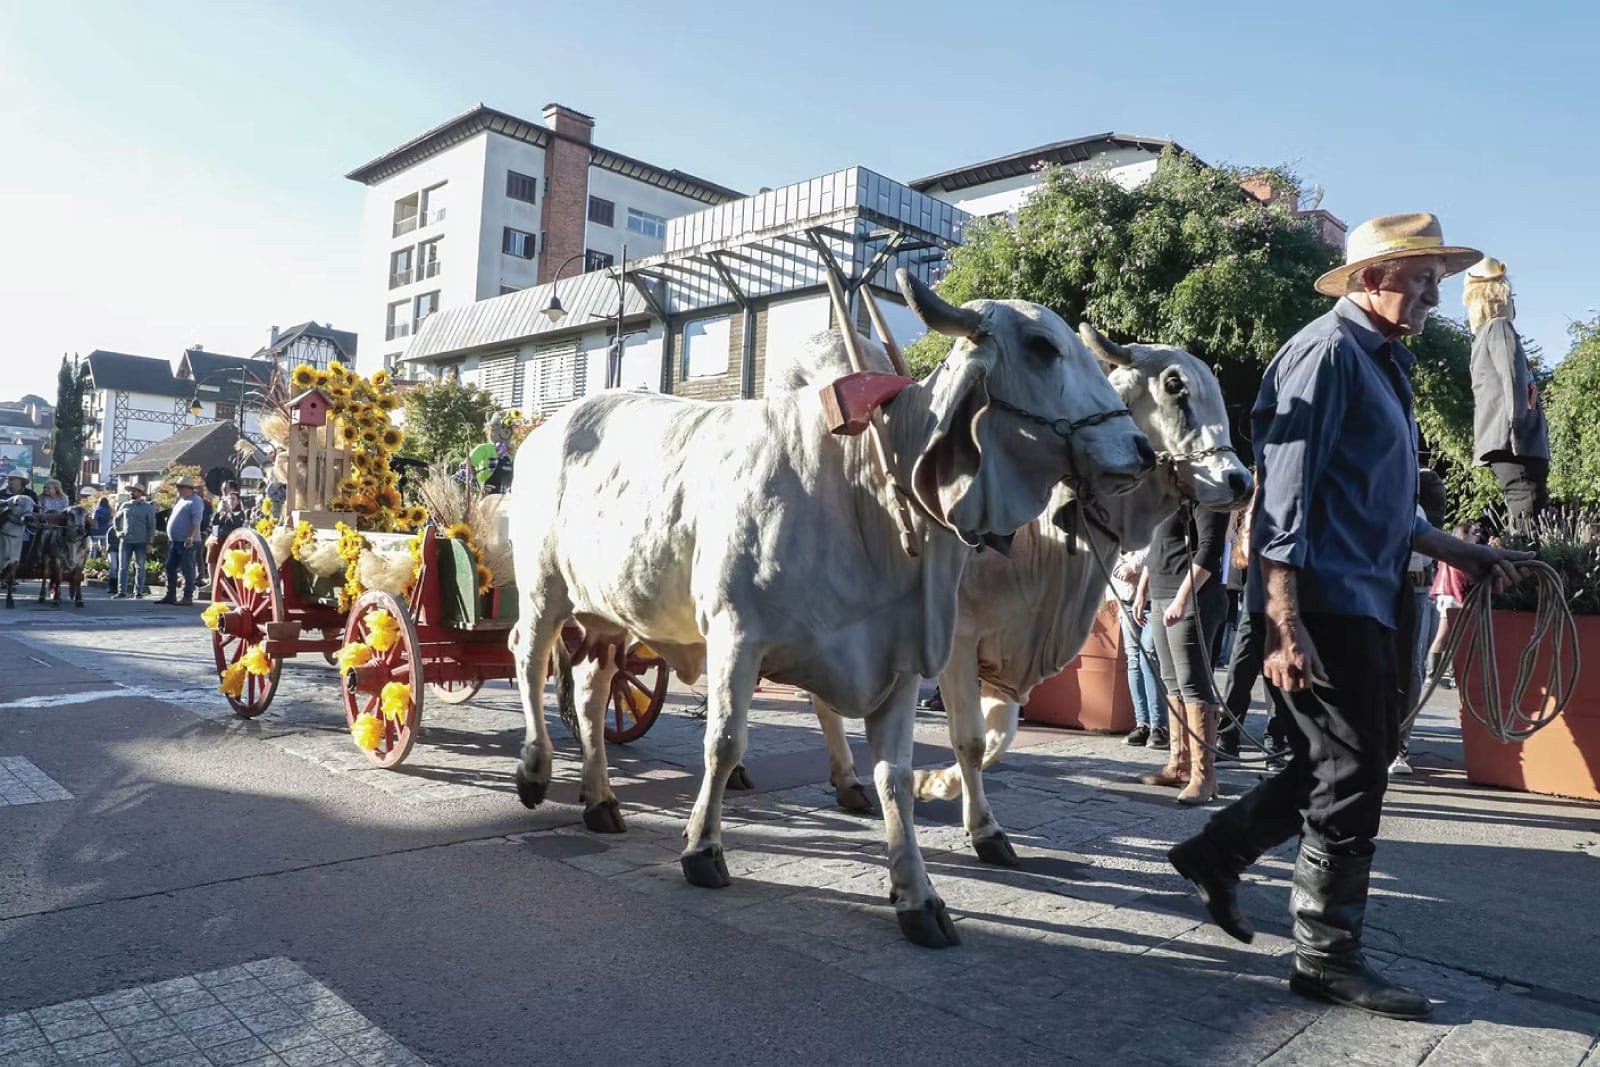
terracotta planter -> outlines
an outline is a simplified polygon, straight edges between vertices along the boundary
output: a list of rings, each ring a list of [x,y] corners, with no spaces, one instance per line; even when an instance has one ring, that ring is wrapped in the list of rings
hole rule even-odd
[[[1060,673],[1038,685],[1023,709],[1023,717],[1029,721],[1103,732],[1128,732],[1135,726],[1132,700],[1127,686],[1126,663],[1121,646],[1121,629],[1111,604],[1096,616],[1093,629],[1080,655]]]
[[[1462,709],[1462,738],[1467,777],[1472,782],[1530,792],[1600,801],[1600,616],[1579,616],[1576,620],[1580,653],[1584,669],[1579,679],[1577,692],[1561,716],[1526,741],[1503,744]],[[1492,615],[1497,663],[1502,687],[1511,687],[1516,676],[1519,658],[1529,642],[1533,628],[1533,614],[1524,612],[1496,611]],[[1459,691],[1468,692],[1481,683],[1478,665],[1458,656],[1454,666]],[[1534,678],[1543,678],[1549,661],[1546,653],[1535,662]],[[1535,695],[1530,691],[1523,704],[1528,711]]]

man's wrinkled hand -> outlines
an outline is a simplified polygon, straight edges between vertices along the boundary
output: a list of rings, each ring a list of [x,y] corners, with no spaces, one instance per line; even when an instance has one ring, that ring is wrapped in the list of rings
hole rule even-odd
[[[1326,677],[1323,666],[1309,634],[1299,619],[1275,623],[1268,620],[1262,673],[1268,682],[1284,692],[1298,692],[1308,689],[1313,681],[1324,682]]]
[[[1520,581],[1523,575],[1517,563],[1534,558],[1535,552],[1528,551],[1500,549],[1485,545],[1471,545],[1472,552],[1466,561],[1467,565],[1463,569],[1477,582],[1489,582],[1494,592],[1499,593]]]

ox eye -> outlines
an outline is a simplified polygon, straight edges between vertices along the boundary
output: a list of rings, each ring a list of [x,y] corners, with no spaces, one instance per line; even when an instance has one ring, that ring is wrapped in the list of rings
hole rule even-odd
[[[1183,379],[1180,375],[1170,375],[1163,380],[1163,388],[1166,393],[1171,396],[1179,396],[1183,395],[1187,392],[1186,385]]]
[[[1041,335],[1034,335],[1027,338],[1025,342],[1026,346],[1032,355],[1042,359],[1054,359],[1059,358],[1059,351],[1057,347],[1048,337]]]

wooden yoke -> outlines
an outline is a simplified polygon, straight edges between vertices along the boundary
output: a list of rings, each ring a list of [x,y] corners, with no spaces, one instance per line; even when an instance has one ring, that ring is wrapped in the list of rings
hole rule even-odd
[[[826,276],[830,294],[838,317],[844,342],[854,373],[827,385],[821,390],[823,407],[832,433],[869,432],[873,454],[880,473],[888,484],[893,499],[892,510],[903,550],[910,558],[919,556],[920,548],[912,522],[907,496],[898,483],[883,441],[884,426],[881,405],[913,382],[904,375],[904,364],[873,299],[865,284],[861,289],[871,320],[882,338],[892,363],[902,376],[886,375],[869,371],[859,345],[841,283],[833,271],[828,269]],[[861,429],[849,430],[851,424],[862,420],[866,423]]]

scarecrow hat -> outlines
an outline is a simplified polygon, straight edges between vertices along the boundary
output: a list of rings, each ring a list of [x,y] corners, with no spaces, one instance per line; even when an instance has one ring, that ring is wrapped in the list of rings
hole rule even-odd
[[[1446,263],[1446,275],[1455,274],[1471,266],[1484,256],[1476,249],[1445,245],[1439,219],[1429,212],[1383,216],[1366,221],[1351,231],[1347,239],[1345,264],[1322,275],[1314,284],[1318,292],[1335,298],[1358,289],[1361,271],[1369,266],[1393,260],[1423,256],[1442,256]]]
[[[184,475],[178,479],[174,486],[177,488],[195,488],[199,485],[194,478],[188,475]]]

